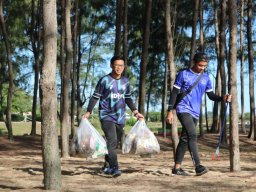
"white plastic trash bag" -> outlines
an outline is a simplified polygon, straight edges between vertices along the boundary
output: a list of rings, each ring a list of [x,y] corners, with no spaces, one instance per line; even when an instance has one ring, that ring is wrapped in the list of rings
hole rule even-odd
[[[132,148],[136,137],[136,133],[138,128],[137,129],[139,122],[140,121],[137,121],[134,126],[133,126],[129,132],[126,136],[123,143],[122,148],[122,153],[128,153],[130,152]]]
[[[108,153],[107,149],[106,142],[104,139],[93,126],[86,118],[82,118],[77,131],[77,146],[78,152],[86,157],[89,157],[96,158],[100,156],[102,156]]]
[[[160,146],[154,134],[147,126],[144,120],[140,120],[136,122],[136,123],[131,129],[125,138],[122,148],[122,152],[124,153],[128,153],[132,150],[134,150],[135,154],[139,154],[141,155],[148,154],[159,153],[160,151]]]

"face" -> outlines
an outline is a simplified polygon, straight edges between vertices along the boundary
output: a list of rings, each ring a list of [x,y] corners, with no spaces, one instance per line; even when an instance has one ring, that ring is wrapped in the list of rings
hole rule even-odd
[[[122,74],[124,70],[124,65],[125,67],[124,62],[123,60],[116,60],[111,64],[112,72],[113,74],[117,76],[121,76],[121,74]]]
[[[196,73],[200,73],[204,71],[207,66],[207,62],[205,61],[198,61],[200,62],[196,62],[192,68],[194,72],[195,71]]]

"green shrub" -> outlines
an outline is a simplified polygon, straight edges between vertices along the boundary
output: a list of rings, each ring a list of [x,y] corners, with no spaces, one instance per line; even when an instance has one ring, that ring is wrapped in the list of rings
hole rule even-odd
[[[12,114],[11,117],[12,121],[16,122],[23,121],[24,120],[24,116],[20,114]]]
[[[161,113],[159,112],[149,112],[149,121],[154,122],[162,121],[161,120]]]
[[[138,120],[134,118],[130,118],[126,120],[126,125],[133,126],[137,121]]]

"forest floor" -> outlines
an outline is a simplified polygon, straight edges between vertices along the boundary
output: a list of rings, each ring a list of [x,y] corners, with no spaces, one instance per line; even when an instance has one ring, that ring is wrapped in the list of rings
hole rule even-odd
[[[149,158],[143,158],[138,155],[130,154],[122,154],[118,150],[120,166],[122,171],[122,176],[115,178],[103,174],[101,170],[103,163],[103,158],[93,159],[87,159],[79,157],[73,157],[61,159],[62,167],[62,191],[69,191],[73,192],[80,191],[87,191],[94,192],[98,191],[141,192],[152,191],[156,192],[167,191],[194,191],[198,192],[203,191],[212,191],[216,192],[223,191],[227,192],[242,191],[256,191],[256,142],[249,141],[245,135],[240,135],[240,161],[241,171],[237,172],[230,172],[229,152],[227,147],[221,146],[220,150],[221,156],[220,160],[212,160],[212,155],[215,151],[218,138],[217,134],[205,134],[204,138],[198,139],[201,161],[204,166],[208,167],[209,171],[207,174],[200,176],[195,176],[194,169],[188,152],[186,153],[183,165],[183,169],[189,173],[189,176],[184,177],[180,176],[171,176],[171,169],[173,165],[173,158],[170,138],[157,137],[161,147],[161,154],[156,154]],[[43,184],[43,175],[41,151],[40,136],[33,137],[29,136],[19,136],[14,138],[14,141],[10,141],[4,136],[0,136],[0,191],[44,191]]]

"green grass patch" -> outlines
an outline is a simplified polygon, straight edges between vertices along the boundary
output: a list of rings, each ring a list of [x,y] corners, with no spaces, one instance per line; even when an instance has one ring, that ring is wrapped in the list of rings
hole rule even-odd
[[[12,122],[13,135],[16,136],[29,135],[31,131],[32,122]],[[101,128],[101,124],[98,118],[91,117],[93,118],[89,118],[89,120],[91,123],[102,136],[104,134]],[[161,122],[147,122],[147,125],[150,130],[156,133],[157,133],[159,128],[161,128],[162,125]],[[4,122],[0,122],[0,135],[5,135],[8,133]],[[126,134],[127,133],[128,133],[136,121],[132,123],[131,124],[131,120],[128,124],[127,122],[124,129]],[[37,121],[37,125],[36,134],[41,135],[41,123]],[[60,136],[60,124],[58,121],[57,125],[58,129],[58,133]]]
[[[32,123],[30,122],[12,122],[12,128],[14,137],[15,136],[19,136],[27,134],[30,134],[31,130]],[[0,122],[0,135],[4,135],[8,134],[8,132],[4,122]],[[37,128],[36,132],[37,134],[41,134],[41,123],[39,122],[37,122]]]

